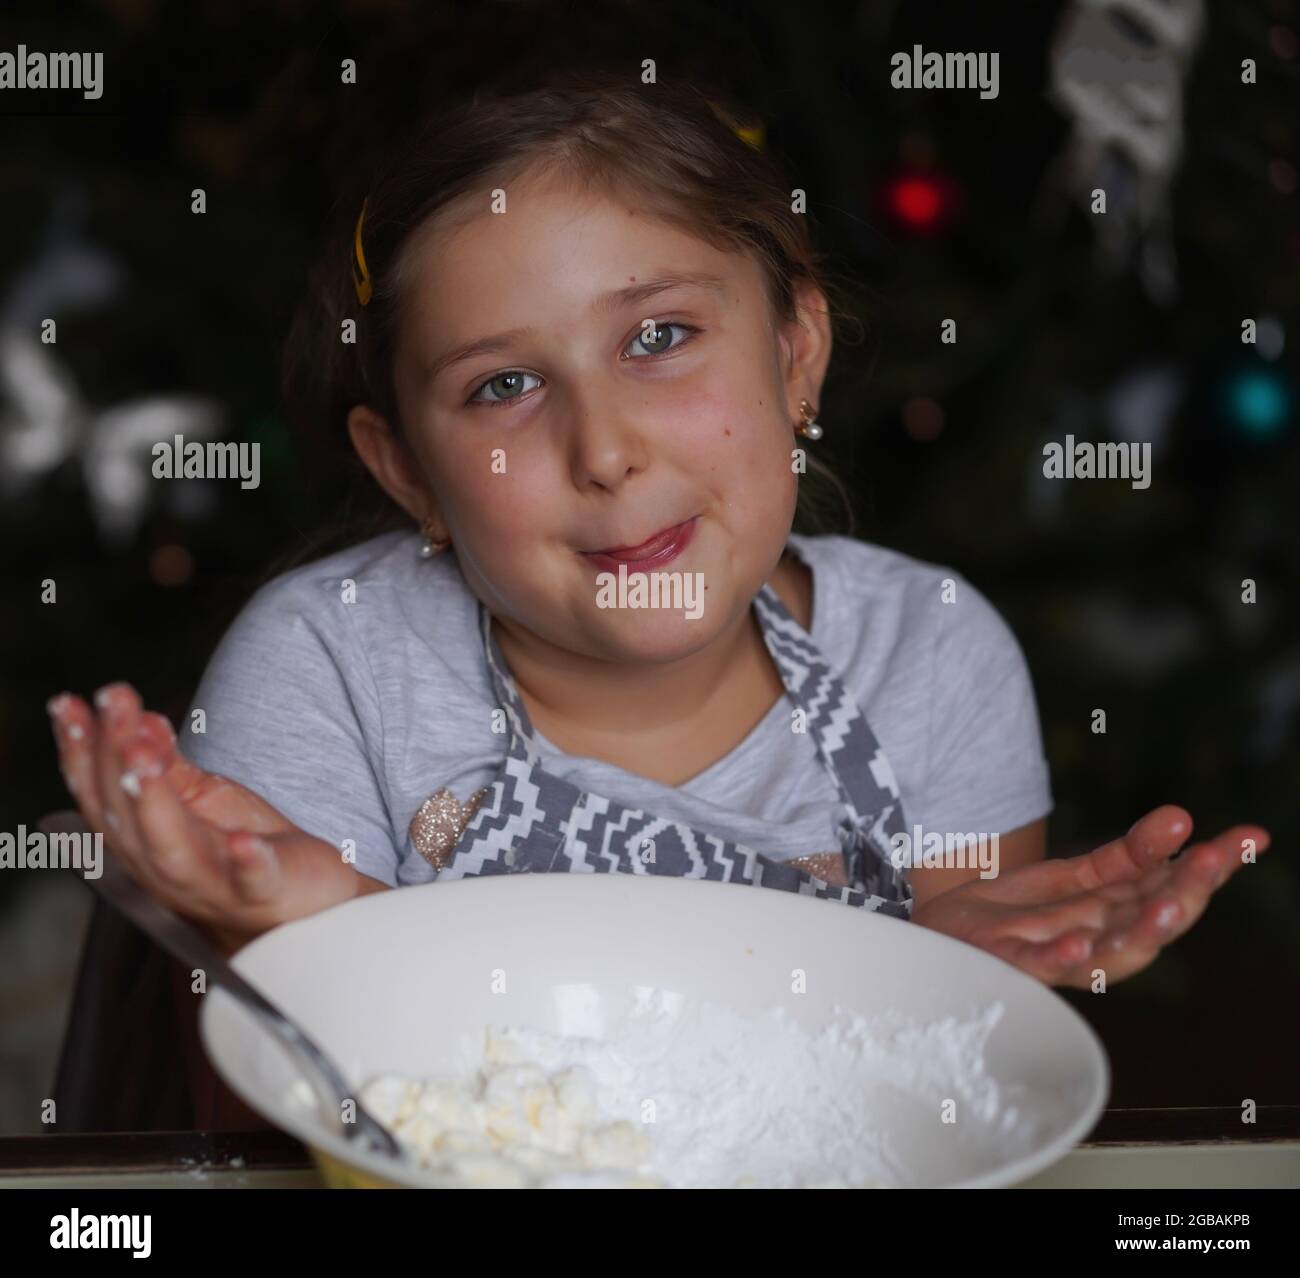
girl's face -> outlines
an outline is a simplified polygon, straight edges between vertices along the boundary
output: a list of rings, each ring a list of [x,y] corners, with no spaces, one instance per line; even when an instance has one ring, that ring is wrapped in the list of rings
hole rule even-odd
[[[792,463],[799,398],[816,403],[831,344],[822,297],[802,295],[804,326],[774,324],[758,265],[745,254],[723,253],[615,198],[590,193],[577,200],[563,182],[531,179],[509,185],[505,212],[480,211],[453,225],[429,227],[416,244],[395,371],[397,399],[419,473],[406,482],[391,457],[367,459],[380,481],[418,519],[432,512],[470,587],[496,617],[561,649],[618,662],[660,662],[682,657],[707,645],[745,610],[778,562],[792,523],[798,487]],[[661,531],[689,521],[693,527],[684,551],[652,571],[694,575],[703,609],[602,607],[600,573],[615,571],[586,553],[640,545]]]

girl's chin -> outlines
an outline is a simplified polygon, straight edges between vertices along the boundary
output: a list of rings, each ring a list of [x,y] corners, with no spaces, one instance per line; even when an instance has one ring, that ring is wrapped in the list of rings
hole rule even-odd
[[[683,658],[703,648],[718,635],[718,619],[706,605],[695,617],[686,609],[601,609],[591,620],[590,639],[601,648],[608,659],[635,662],[665,662]]]

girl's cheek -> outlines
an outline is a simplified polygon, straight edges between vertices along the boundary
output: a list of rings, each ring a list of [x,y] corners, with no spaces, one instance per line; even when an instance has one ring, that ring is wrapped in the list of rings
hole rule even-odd
[[[756,382],[751,370],[755,356],[710,365],[706,374],[683,383],[671,407],[670,419],[676,423],[684,438],[696,449],[725,452],[740,449],[770,453],[771,448],[785,438],[784,415],[779,386]]]
[[[667,390],[647,405],[647,411],[660,421],[669,437],[688,447],[701,450],[719,446],[736,433],[730,424],[744,419],[743,401],[724,383],[719,386],[717,378],[693,378]]]
[[[702,467],[708,472],[723,476],[743,473],[757,446],[761,453],[770,449],[770,424],[755,412],[754,404],[746,396],[697,387],[672,398],[672,402],[659,405],[657,411],[664,424],[661,440],[669,441],[677,460],[693,468]]]
[[[773,414],[771,404],[718,403],[716,411],[692,427],[688,445],[692,456],[723,482],[729,479],[750,489],[760,489],[768,493],[782,492],[794,478],[793,466],[794,450],[798,441],[792,427],[787,434]]]
[[[493,546],[505,552],[535,540],[546,531],[548,517],[553,520],[558,509],[553,480],[540,475],[536,462],[519,451],[499,446],[477,457],[465,459],[459,467],[446,477],[444,490],[448,495],[448,518],[462,530],[461,534],[489,551]]]

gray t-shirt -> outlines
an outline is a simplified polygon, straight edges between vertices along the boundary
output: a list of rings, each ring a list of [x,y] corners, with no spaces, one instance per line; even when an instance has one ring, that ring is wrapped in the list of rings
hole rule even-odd
[[[421,560],[415,534],[394,531],[283,574],[259,589],[224,635],[202,679],[191,708],[205,711],[206,732],[192,733],[193,713],[180,732],[181,750],[195,764],[248,785],[301,828],[339,846],[352,839],[358,870],[392,886],[426,882],[437,876],[408,836],[411,819],[426,797],[445,786],[462,802],[491,782],[504,756],[505,738],[491,729],[495,698],[484,660],[477,607],[451,552]],[[1045,816],[1053,807],[1031,682],[1018,641],[990,603],[959,574],[853,538],[791,534],[788,542],[813,571],[812,637],[858,703],[890,761],[909,829],[1005,833]],[[791,731],[792,702],[782,696],[740,745],[682,786],[670,788],[602,761],[565,754],[538,733],[543,767],[584,789],[689,825],[782,859],[839,850],[831,819],[839,797],[809,734]]]

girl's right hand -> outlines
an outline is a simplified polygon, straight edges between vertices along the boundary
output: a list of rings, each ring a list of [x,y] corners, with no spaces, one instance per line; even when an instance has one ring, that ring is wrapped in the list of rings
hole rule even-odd
[[[102,687],[95,697],[100,716],[83,700],[65,692],[49,702],[63,776],[89,830],[102,832],[106,844],[146,890],[179,913],[204,925],[207,933],[229,952],[276,925],[386,886],[349,866],[338,848],[299,829],[250,789],[191,764],[176,749],[174,732],[165,716],[144,711],[138,693],[124,682]]]

